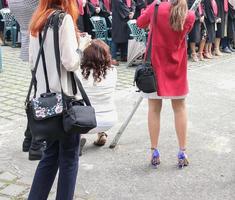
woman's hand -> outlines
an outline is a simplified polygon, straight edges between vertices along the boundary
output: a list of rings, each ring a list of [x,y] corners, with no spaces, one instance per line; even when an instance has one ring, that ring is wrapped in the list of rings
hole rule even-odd
[[[133,19],[134,15],[134,12],[130,12],[129,14],[129,18],[130,20]]]
[[[200,22],[203,23],[204,21],[204,16],[201,16],[200,18]]]

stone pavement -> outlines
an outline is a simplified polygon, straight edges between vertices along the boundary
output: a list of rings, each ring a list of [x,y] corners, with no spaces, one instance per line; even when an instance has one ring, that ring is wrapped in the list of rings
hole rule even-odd
[[[191,92],[187,100],[189,111],[189,142],[188,149],[190,161],[190,166],[183,170],[177,170],[176,165],[177,142],[174,134],[173,117],[169,101],[165,101],[162,113],[162,121],[160,145],[162,165],[156,170],[149,167],[149,140],[147,132],[147,105],[146,100],[142,103],[122,137],[118,146],[113,151],[107,147],[96,148],[92,145],[95,135],[87,136],[88,141],[80,161],[80,166],[76,189],[75,200],[174,200],[178,199],[197,200],[235,200],[235,121],[235,55],[227,55],[222,58],[200,63],[189,63],[189,77]],[[27,154],[20,151],[26,122],[24,111],[24,101],[30,77],[30,73],[27,65],[18,59],[19,49],[14,49],[7,47],[2,47],[4,70],[0,75],[0,200],[10,199],[19,200],[26,200],[35,169],[38,162],[31,162],[27,160]],[[119,122],[109,133],[109,144],[128,114],[139,95],[132,86],[134,68],[127,68],[122,64],[118,69],[118,85],[115,99],[119,116]],[[49,200],[55,199],[55,184],[50,195]]]

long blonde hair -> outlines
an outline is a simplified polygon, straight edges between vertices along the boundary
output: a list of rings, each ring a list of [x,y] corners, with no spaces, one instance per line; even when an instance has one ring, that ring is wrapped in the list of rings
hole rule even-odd
[[[171,4],[170,17],[170,24],[172,27],[174,31],[182,31],[184,26],[185,21],[187,16],[188,10],[187,0],[172,0]]]

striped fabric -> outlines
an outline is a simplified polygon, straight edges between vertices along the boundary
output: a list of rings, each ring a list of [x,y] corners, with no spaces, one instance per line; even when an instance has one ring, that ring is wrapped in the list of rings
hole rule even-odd
[[[28,61],[29,59],[29,30],[28,32],[29,27],[29,23],[31,19],[32,15],[36,8],[38,4],[39,0],[8,0],[9,7],[11,11],[15,17],[20,26],[21,38],[21,56],[20,56],[23,61]]]

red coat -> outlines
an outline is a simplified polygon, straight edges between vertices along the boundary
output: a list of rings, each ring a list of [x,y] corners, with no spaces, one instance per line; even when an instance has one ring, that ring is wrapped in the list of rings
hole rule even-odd
[[[171,4],[167,2],[160,3],[158,10],[157,21],[156,25],[153,25],[152,50],[151,58],[152,64],[156,74],[157,78],[158,92],[157,90],[159,96],[185,96],[188,92],[187,69],[187,49],[186,36],[192,28],[195,20],[195,16],[194,12],[189,11],[188,15],[186,19],[183,31],[177,32],[172,29],[169,21],[170,17],[170,8]],[[137,20],[137,25],[141,28],[145,28],[149,25],[153,18],[155,5],[151,4],[143,13]]]

